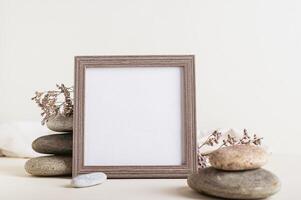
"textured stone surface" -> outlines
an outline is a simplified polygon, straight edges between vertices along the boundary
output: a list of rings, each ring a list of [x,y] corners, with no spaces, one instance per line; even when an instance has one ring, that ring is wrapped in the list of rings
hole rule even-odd
[[[72,142],[73,144],[72,138],[72,134],[70,133],[66,133],[62,134],[55,134],[43,136],[36,139],[32,144],[32,149],[39,153],[49,154],[66,155],[71,155],[72,153]]]
[[[279,179],[275,175],[268,171],[263,169],[259,169],[244,171],[238,171],[232,172],[219,170],[209,167],[210,168],[201,169],[198,174],[193,174],[189,176],[187,181],[189,186],[193,189],[199,192],[218,197],[233,199],[256,199],[269,197],[275,193],[280,189],[281,185]]]
[[[42,157],[32,158],[25,163],[25,170],[30,174],[36,176],[56,176],[71,175],[72,169],[72,157],[70,156],[46,156]]]
[[[71,182],[72,187],[80,188],[84,187],[88,187],[100,184],[106,181],[107,179],[107,177],[105,173],[99,172],[95,172],[97,173],[91,173],[87,174],[79,175],[73,178]]]
[[[210,154],[209,155],[209,161],[212,167],[219,169],[232,171],[254,169],[259,168],[267,163],[268,159],[268,155],[266,151],[261,147],[253,145],[236,145],[234,146],[224,147]]]
[[[67,117],[63,116],[60,114],[59,114],[55,116],[50,118],[46,123],[47,127],[51,130],[57,132],[72,132],[73,130],[73,116]]]

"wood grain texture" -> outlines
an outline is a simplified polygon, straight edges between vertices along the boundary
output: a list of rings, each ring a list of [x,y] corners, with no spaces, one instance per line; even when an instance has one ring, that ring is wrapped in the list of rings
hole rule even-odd
[[[196,135],[195,90],[195,80],[194,55],[168,55],[164,56],[158,55],[150,55],[148,56],[79,56],[75,57],[75,93],[74,112],[73,163],[73,176],[80,174],[100,171],[106,173],[109,178],[186,178],[189,174],[197,171],[197,158]],[[183,165],[159,166],[84,166],[84,129],[85,81],[85,70],[88,68],[100,68],[103,67],[172,67],[183,67],[184,84],[183,88],[184,110],[184,115],[183,150]]]

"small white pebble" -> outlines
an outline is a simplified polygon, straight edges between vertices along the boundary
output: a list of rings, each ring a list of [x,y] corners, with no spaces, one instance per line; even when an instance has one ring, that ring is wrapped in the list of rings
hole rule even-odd
[[[95,172],[97,173],[92,173],[79,175],[73,178],[71,182],[71,186],[77,188],[89,187],[92,186],[100,184],[106,181],[107,179],[107,177],[105,173],[99,172]]]

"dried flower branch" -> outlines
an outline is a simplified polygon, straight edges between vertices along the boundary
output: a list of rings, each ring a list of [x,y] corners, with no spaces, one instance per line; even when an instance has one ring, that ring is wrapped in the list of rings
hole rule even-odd
[[[228,146],[235,145],[237,142],[237,140],[235,136],[227,135],[227,139],[224,139],[223,141],[223,145],[221,146]]]
[[[199,168],[204,168],[208,167],[208,162],[209,164],[208,157],[203,155],[199,153],[198,156],[198,162]]]
[[[206,141],[201,145],[200,144],[199,149],[205,145],[213,146],[214,144],[218,144],[218,142],[221,136],[221,132],[220,132],[216,130],[211,134],[210,134]]]
[[[62,114],[64,116],[71,116],[73,113],[73,98],[71,98],[71,94],[73,94],[73,87],[67,87],[63,84],[59,85],[58,84],[56,85],[57,89],[56,90],[52,90],[43,92],[35,92],[35,96],[32,98],[41,109],[42,111],[41,115],[42,117],[42,125],[44,125],[49,119],[49,118],[58,114]]]
[[[258,137],[255,133],[253,136],[249,136],[249,135],[246,129],[242,130],[244,131],[242,138],[237,138],[228,134],[226,139],[223,139],[222,143],[221,144],[216,150],[220,149],[220,148],[225,146],[244,145],[261,145],[263,137]],[[219,144],[219,143],[222,133],[216,130],[214,132],[209,135],[206,141],[198,146],[198,158],[199,168],[203,168],[208,167],[208,159],[207,155],[201,153],[200,149],[205,145],[210,146],[214,146],[215,144]]]

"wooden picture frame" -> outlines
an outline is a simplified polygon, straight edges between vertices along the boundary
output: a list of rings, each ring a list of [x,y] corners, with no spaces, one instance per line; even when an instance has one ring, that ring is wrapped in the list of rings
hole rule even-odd
[[[196,123],[195,104],[195,80],[194,55],[172,55],[169,56],[75,56],[75,90],[73,156],[73,176],[80,174],[95,172],[105,172],[109,178],[186,178],[188,174],[197,171]],[[154,134],[154,140],[151,133],[138,132],[146,135],[144,146],[136,139],[138,134],[132,136],[122,135],[127,141],[127,148],[122,148],[120,158],[114,150],[124,144],[118,138],[127,127],[118,123],[126,117],[115,120],[119,115],[113,115],[110,110],[118,111],[118,106],[123,108],[121,113],[133,120],[139,120],[144,117],[149,120],[147,112],[139,116],[130,116],[131,112],[126,111],[127,107],[122,104],[129,97],[128,103],[133,97],[128,95],[139,93],[142,99],[149,95],[144,93],[146,87],[151,88],[153,100],[142,105],[141,101],[136,100],[142,109],[131,106],[139,113],[143,110],[151,111],[156,110],[155,114],[160,113],[159,117],[163,116],[162,120],[158,121],[158,127],[163,126],[162,130],[166,130],[166,137],[164,131]],[[164,112],[151,107],[155,100],[159,106],[160,101],[165,102],[162,108]],[[178,105],[179,101],[182,107],[173,109],[169,104]],[[151,145],[157,145],[165,151],[155,148],[150,152]],[[157,130],[156,124],[149,125],[149,130]],[[137,149],[137,154],[141,153],[146,156],[133,155],[133,149]],[[116,94],[121,102],[114,103]],[[174,114],[168,114],[173,112],[177,113],[180,108],[181,116]],[[142,125],[146,122],[141,119],[141,125],[139,131],[143,129]],[[181,150],[176,150],[179,146],[179,137],[181,141]],[[157,96],[153,95],[157,90],[162,92]],[[110,141],[118,141],[118,144],[109,144]],[[181,118],[181,125],[174,123]],[[181,91],[176,90],[175,85],[179,85]],[[135,124],[127,131],[135,130]],[[111,100],[103,101],[104,96]],[[152,152],[156,156],[151,160]],[[127,155],[129,164],[118,164],[127,162]],[[132,87],[137,87],[132,94]],[[127,88],[130,93],[123,93]],[[151,119],[156,119],[151,112]],[[136,85],[145,85],[140,88]],[[135,160],[137,156],[141,161]],[[122,91],[119,87],[125,87]],[[110,128],[114,130],[112,135]],[[166,142],[166,148],[162,145]],[[149,104],[147,108],[142,107]],[[106,107],[106,102],[110,104]],[[168,123],[170,118],[172,122]],[[176,138],[174,142],[171,141]]]

